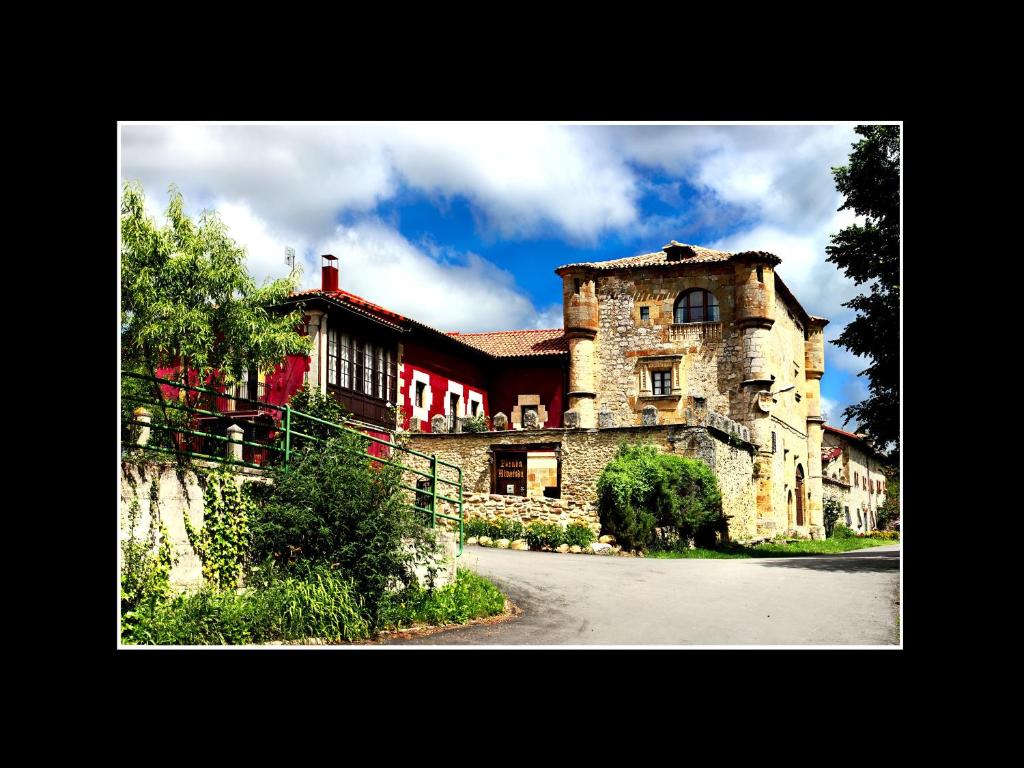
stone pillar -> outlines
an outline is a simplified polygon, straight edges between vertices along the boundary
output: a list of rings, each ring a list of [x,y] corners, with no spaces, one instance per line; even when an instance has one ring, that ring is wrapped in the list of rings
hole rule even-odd
[[[824,345],[823,330],[828,321],[822,318],[812,317],[805,344],[805,363],[806,385],[805,401],[807,408],[807,431],[808,470],[806,507],[808,511],[809,532],[812,538],[824,538],[821,448],[823,419],[820,412],[820,381],[824,373]]]
[[[312,388],[318,388],[326,392],[326,333],[322,332],[326,330],[326,323],[324,313],[319,310],[307,310],[307,331],[312,342],[310,368],[306,375],[306,382]]]
[[[596,397],[595,342],[599,327],[599,312],[596,294],[596,279],[584,269],[570,269],[563,273],[563,307],[565,332],[569,339],[570,364],[569,373],[569,409],[578,412],[580,428],[593,428],[597,426],[596,407]]]
[[[136,443],[139,447],[143,447],[147,445],[150,437],[151,429],[151,414],[145,407],[139,407],[133,410],[133,417],[136,421],[144,423],[141,425],[134,425],[139,427],[139,434]]]
[[[227,428],[227,436],[229,441],[226,445],[226,458],[231,461],[236,461],[241,462],[243,459],[243,448],[242,443],[244,431],[240,426],[233,424]]]

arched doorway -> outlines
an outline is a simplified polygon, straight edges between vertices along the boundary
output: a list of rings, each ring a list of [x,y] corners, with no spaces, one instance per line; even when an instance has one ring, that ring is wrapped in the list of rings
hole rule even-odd
[[[796,470],[796,526],[804,526],[804,473],[801,465],[797,465]]]

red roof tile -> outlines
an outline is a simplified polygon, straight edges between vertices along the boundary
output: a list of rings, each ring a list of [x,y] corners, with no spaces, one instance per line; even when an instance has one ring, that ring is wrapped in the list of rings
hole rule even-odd
[[[291,296],[308,296],[318,295],[331,298],[363,308],[372,312],[380,314],[392,319],[403,321],[408,320],[405,316],[387,309],[354,294],[342,290],[334,291],[324,291],[318,288],[292,293]]]
[[[453,332],[447,335],[483,351],[495,357],[508,357],[562,355],[568,353],[568,340],[562,328],[539,330],[519,330],[484,333],[465,333]]]

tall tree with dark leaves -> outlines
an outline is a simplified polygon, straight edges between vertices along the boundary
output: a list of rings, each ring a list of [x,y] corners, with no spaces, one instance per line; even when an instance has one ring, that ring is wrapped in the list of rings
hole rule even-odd
[[[899,449],[899,384],[900,362],[899,331],[900,281],[900,127],[888,125],[857,126],[856,133],[865,138],[854,144],[848,165],[832,169],[837,188],[847,198],[839,210],[849,209],[866,218],[864,223],[851,225],[831,237],[831,245],[827,246],[828,261],[834,263],[859,285],[866,285],[869,289],[843,305],[857,310],[856,316],[833,343],[872,361],[859,375],[869,378],[869,397],[843,410],[844,425],[854,419],[879,449],[888,449],[895,456]]]

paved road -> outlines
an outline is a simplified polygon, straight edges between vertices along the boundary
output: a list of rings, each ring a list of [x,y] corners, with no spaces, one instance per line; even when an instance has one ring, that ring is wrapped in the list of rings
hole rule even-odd
[[[724,560],[662,560],[499,550],[474,546],[467,547],[461,563],[495,581],[523,611],[522,616],[502,624],[465,627],[413,639],[388,641],[394,644],[469,645],[898,645],[899,544],[829,556]]]

